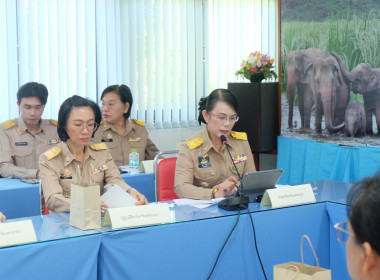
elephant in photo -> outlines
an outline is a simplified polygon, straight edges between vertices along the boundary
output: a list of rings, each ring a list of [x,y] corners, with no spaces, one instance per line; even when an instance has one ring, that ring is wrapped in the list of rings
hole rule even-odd
[[[312,66],[313,69],[314,79],[312,87],[313,89],[315,104],[315,127],[317,134],[322,132],[321,126],[322,116],[323,114],[325,118],[325,126],[329,134],[335,133],[341,131],[344,126],[346,108],[349,101],[349,95],[350,91],[348,83],[344,80],[337,60],[331,56],[324,58],[318,58]]]
[[[366,120],[365,111],[363,106],[360,102],[356,101],[352,101],[354,102],[349,103],[346,109],[345,118],[345,135],[351,137],[361,137],[365,135],[366,129]]]
[[[287,64],[286,62],[287,80],[288,102],[289,106],[288,123],[289,128],[293,128],[293,118],[294,96],[295,85],[297,88],[298,106],[300,114],[301,124],[301,128],[310,128],[311,109],[314,103],[313,94],[310,85],[310,80],[312,80],[312,69],[309,67],[317,58],[329,56],[327,52],[316,48],[311,48],[304,50],[291,50],[287,52]]]
[[[373,68],[367,63],[361,63],[356,66],[351,72],[348,72],[346,65],[339,55],[334,52],[332,54],[338,61],[342,70],[342,73],[345,79],[351,83],[351,87],[353,92],[363,95],[364,105],[366,116],[366,135],[373,135],[372,116],[375,114],[378,133],[380,128],[380,68]]]

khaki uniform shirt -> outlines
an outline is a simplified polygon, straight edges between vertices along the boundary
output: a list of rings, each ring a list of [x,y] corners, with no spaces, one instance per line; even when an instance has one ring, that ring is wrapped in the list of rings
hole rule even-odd
[[[41,119],[40,126],[36,134],[30,133],[21,116],[15,119],[4,122],[0,125],[0,143],[1,147],[0,152],[0,176],[8,178],[36,178],[36,174],[38,170],[38,160],[40,155],[60,142],[57,132],[57,122],[53,120],[49,120]]]
[[[134,119],[133,120],[127,119],[125,132],[122,136],[112,124],[102,123],[96,132],[93,141],[95,143],[104,142],[110,150],[112,156],[117,166],[128,165],[129,163],[129,155],[132,149],[136,149],[140,157],[140,161],[147,160],[152,160],[156,155],[159,152],[157,148],[150,138],[144,122]]]
[[[69,150],[65,142],[62,142],[55,147],[47,151],[40,156],[40,172],[41,184],[47,207],[50,211],[57,213],[70,211],[71,183],[83,186],[92,185],[99,185],[102,195],[104,192],[104,185],[108,184],[112,185],[117,184],[123,189],[127,191],[131,188],[120,176],[118,168],[115,164],[108,149],[104,143],[98,144],[92,144],[85,147],[85,151],[83,163],[76,159]],[[77,171],[79,165],[80,172]]]
[[[206,129],[195,136],[189,141],[183,144],[177,158],[175,174],[175,191],[178,196],[182,198],[203,199],[211,199],[212,193],[212,187],[221,183],[232,175],[238,179],[238,176],[225,146],[223,146],[220,152],[215,149],[209,137]],[[237,132],[232,132],[227,137],[228,144],[231,154],[234,159],[237,168],[242,178],[248,172],[256,171],[251,150],[245,133]]]

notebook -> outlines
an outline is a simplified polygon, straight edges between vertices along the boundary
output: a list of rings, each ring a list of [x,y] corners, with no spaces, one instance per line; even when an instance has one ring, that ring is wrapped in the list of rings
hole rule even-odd
[[[246,173],[242,181],[245,193],[245,195],[249,197],[250,202],[260,202],[261,198],[264,193],[266,189],[274,188],[283,173],[283,169],[272,169],[274,170],[269,170],[254,172]]]

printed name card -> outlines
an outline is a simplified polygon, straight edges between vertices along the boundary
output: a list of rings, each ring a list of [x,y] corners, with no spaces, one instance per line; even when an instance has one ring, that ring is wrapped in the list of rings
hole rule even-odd
[[[13,222],[7,223],[0,223],[0,247],[12,246],[13,245],[36,242],[37,240],[34,228],[31,220],[26,220],[24,221]]]
[[[103,221],[103,226],[107,225],[111,225],[111,229],[116,229],[128,227],[132,227],[149,225],[169,223],[172,221],[170,212],[168,204],[164,203],[160,204],[153,204],[140,206],[136,206],[115,208],[108,208]]]
[[[154,172],[154,160],[143,160],[145,161],[141,161],[139,167],[139,172],[142,173],[149,174],[153,174]],[[159,163],[162,159],[159,159],[158,162]]]
[[[270,205],[274,208],[283,207],[294,205],[307,203],[311,203],[316,201],[312,188],[310,184],[306,184],[302,185],[292,186],[266,190],[261,201],[261,205]]]

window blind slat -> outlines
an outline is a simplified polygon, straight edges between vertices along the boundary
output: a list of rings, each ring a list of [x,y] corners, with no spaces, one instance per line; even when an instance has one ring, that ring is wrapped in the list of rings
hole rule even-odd
[[[154,74],[155,65],[154,58],[155,58],[154,53],[154,32],[153,9],[153,5],[152,1],[147,1],[146,4],[146,47],[147,51],[146,52],[147,56],[146,69],[147,93],[147,109],[146,113],[147,117],[146,116],[147,125],[148,129],[154,128],[154,100],[155,102],[154,95],[155,97],[154,80],[155,79]]]
[[[138,81],[136,94],[137,98],[136,106],[138,107],[138,113],[137,118],[140,120],[145,121],[145,105],[146,99],[145,94],[146,92],[145,87],[145,83],[147,76],[145,72],[146,63],[145,46],[146,46],[145,39],[145,33],[144,31],[146,27],[145,25],[145,21],[141,20],[141,22],[136,23],[137,31],[136,37],[137,47],[137,53],[136,57],[137,61],[137,81]],[[144,1],[140,1],[142,2],[136,6],[136,20],[143,19],[144,17]]]
[[[180,20],[179,15],[180,7],[178,1],[174,1],[172,4],[172,24],[171,22],[172,30],[172,58],[173,56],[172,65],[172,87],[171,91],[172,103],[172,110],[171,123],[172,127],[180,127],[179,120],[179,94],[180,90],[179,85],[180,77],[179,73],[180,69],[180,52],[179,47],[180,31],[179,26],[180,28]]]
[[[155,128],[162,128],[162,93],[163,95],[162,88],[162,81],[163,77],[161,68],[163,63],[162,58],[162,50],[161,27],[160,29],[162,19],[161,12],[161,6],[159,2],[155,0],[154,5],[154,23],[155,57]]]

